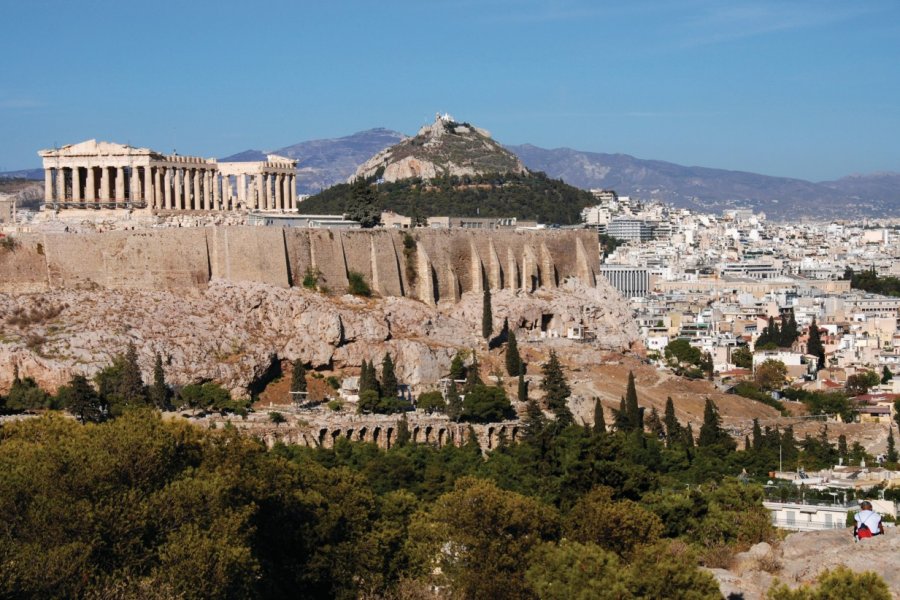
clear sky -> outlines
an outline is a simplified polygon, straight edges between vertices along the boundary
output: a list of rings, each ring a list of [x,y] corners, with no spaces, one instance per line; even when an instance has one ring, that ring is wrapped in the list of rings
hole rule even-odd
[[[500,142],[630,154],[643,158],[817,180],[877,171],[900,171],[900,0],[721,0],[619,0],[615,2],[578,0],[244,1],[0,0],[0,171],[39,166],[36,150],[95,138],[202,156],[222,156],[249,148],[270,150],[308,139],[334,137],[381,126],[412,134],[439,110],[488,129]]]

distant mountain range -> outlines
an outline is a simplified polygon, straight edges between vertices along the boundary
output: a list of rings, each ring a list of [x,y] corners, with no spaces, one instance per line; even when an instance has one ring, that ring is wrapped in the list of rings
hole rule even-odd
[[[338,183],[344,183],[356,170],[362,164],[379,152],[401,141],[405,136],[398,132],[382,128],[377,128],[334,139],[324,139],[305,141],[269,152],[298,160],[298,191],[302,194],[313,194]],[[222,161],[250,161],[265,160],[266,153],[256,150],[248,150],[220,159]]]
[[[613,189],[620,194],[670,202],[676,206],[714,212],[731,207],[745,207],[764,212],[772,218],[841,218],[871,216],[900,216],[900,173],[881,173],[848,176],[834,181],[817,182],[702,167],[688,167],[661,161],[640,159],[628,155],[587,152],[566,148],[546,149],[526,144],[508,147],[530,170],[540,171],[578,187]],[[300,193],[314,193],[348,179],[358,167],[379,152],[397,143],[405,137],[402,133],[382,128],[377,128],[334,139],[309,140],[272,151],[298,160],[298,186]],[[248,150],[220,159],[224,161],[247,161],[264,159],[266,153],[256,150]],[[36,169],[4,173],[0,175],[43,179],[42,170]]]

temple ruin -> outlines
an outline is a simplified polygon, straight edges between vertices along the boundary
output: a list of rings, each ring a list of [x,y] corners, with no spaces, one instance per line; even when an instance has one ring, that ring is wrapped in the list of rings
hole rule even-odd
[[[149,211],[155,213],[179,212],[264,211],[297,211],[296,175],[297,160],[269,154],[266,161],[250,162],[219,162],[215,159],[187,156],[177,154],[165,155],[150,149],[92,140],[38,152],[43,161],[45,208],[53,210],[74,209],[101,209]]]

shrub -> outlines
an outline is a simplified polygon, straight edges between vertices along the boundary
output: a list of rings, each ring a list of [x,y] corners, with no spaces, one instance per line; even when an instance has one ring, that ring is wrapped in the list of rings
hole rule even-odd
[[[307,289],[314,290],[317,288],[320,273],[318,269],[314,269],[311,267],[307,267],[302,282],[303,287]]]
[[[348,275],[349,291],[352,295],[367,297],[371,296],[371,289],[361,273],[354,271],[349,271]]]
[[[327,403],[327,407],[331,410],[335,412],[340,411],[343,407],[343,402],[337,399],[333,399]]]
[[[443,413],[446,408],[446,404],[442,395],[439,391],[430,391],[422,394],[417,398],[416,407],[419,409],[429,413]]]

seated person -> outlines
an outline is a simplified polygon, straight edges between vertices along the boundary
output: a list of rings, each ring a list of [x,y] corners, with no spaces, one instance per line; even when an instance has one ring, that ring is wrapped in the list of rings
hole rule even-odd
[[[864,501],[860,503],[860,512],[855,515],[854,537],[857,539],[873,537],[873,536],[884,534],[881,516],[872,510],[872,504],[868,501]]]

